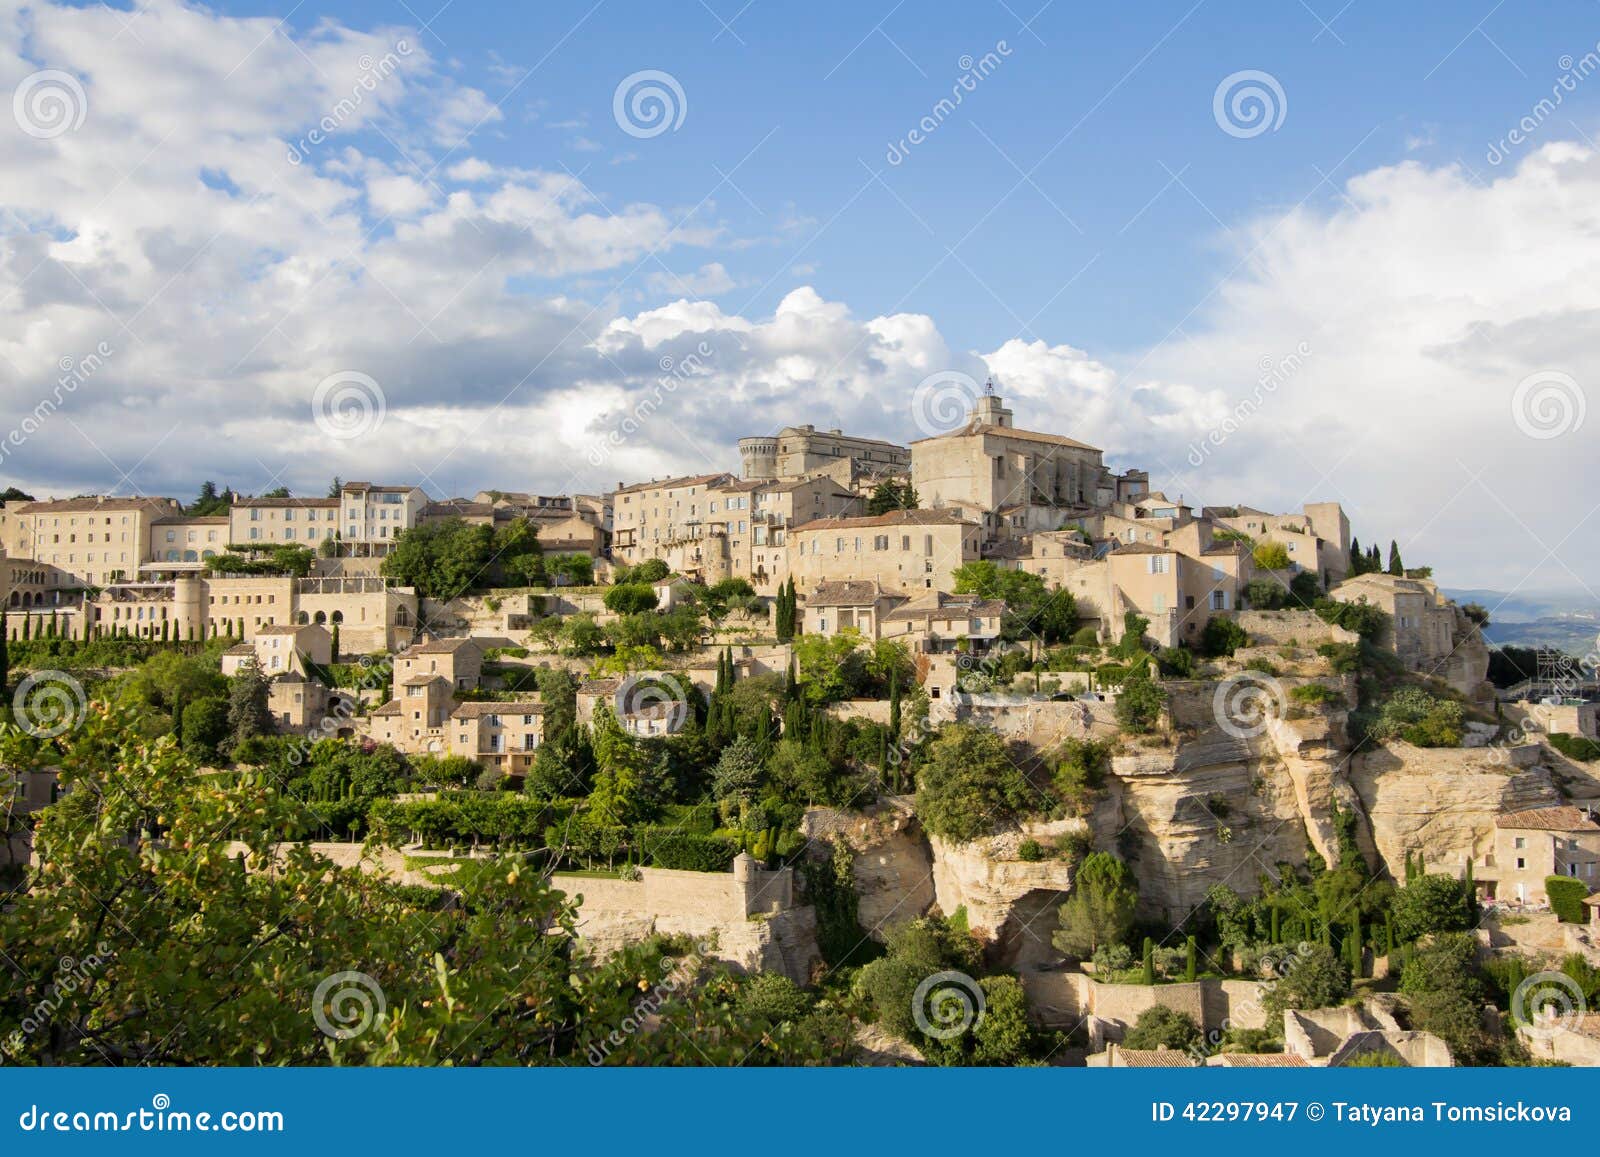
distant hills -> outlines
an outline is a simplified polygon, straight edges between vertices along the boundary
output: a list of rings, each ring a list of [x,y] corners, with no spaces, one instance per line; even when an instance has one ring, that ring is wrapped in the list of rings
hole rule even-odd
[[[1573,591],[1527,591],[1507,592],[1488,589],[1445,589],[1442,593],[1460,603],[1478,603],[1491,611],[1491,622],[1483,634],[1492,644],[1555,648],[1580,657],[1595,650],[1600,629],[1600,601],[1581,589]]]

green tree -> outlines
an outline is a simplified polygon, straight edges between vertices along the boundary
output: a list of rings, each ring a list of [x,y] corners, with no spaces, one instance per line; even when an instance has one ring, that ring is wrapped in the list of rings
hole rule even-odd
[[[1469,907],[1467,893],[1462,881],[1450,876],[1435,874],[1422,874],[1410,879],[1395,892],[1392,903],[1392,918],[1396,938],[1402,942],[1410,942],[1434,933],[1466,931],[1476,927],[1478,922],[1477,904],[1474,897]]]
[[[1405,572],[1397,542],[1392,539],[1388,559],[1388,574],[1403,577]]]
[[[1008,753],[1001,738],[987,729],[961,724],[947,725],[929,746],[926,761],[919,766],[916,812],[927,832],[959,843],[993,833],[997,826],[1017,818],[1036,804],[1036,795]]]
[[[228,698],[228,725],[230,741],[235,744],[252,737],[271,734],[275,727],[268,706],[270,690],[268,679],[254,661],[244,665],[231,681]]]
[[[867,515],[877,516],[896,511],[917,509],[919,499],[916,491],[909,482],[902,484],[886,479],[875,488],[867,503]]]
[[[1067,955],[1081,960],[1090,958],[1101,948],[1125,944],[1132,930],[1139,886],[1127,865],[1109,852],[1094,852],[1085,856],[1074,877],[1071,891],[1058,912],[1059,927],[1052,937],[1053,946]]]
[[[1116,700],[1114,711],[1119,725],[1125,730],[1135,733],[1147,733],[1153,729],[1166,705],[1166,695],[1163,689],[1148,677],[1148,667],[1140,666],[1126,678]]]
[[[1164,1047],[1172,1050],[1187,1051],[1199,1045],[1204,1037],[1200,1027],[1189,1014],[1160,1005],[1154,1005],[1141,1012],[1133,1027],[1129,1029],[1122,1043],[1125,1049],[1154,1050]]]
[[[1274,1021],[1279,1020],[1286,1009],[1314,1009],[1330,1007],[1339,1004],[1350,992],[1350,974],[1347,966],[1328,946],[1321,944],[1303,944],[1280,978],[1263,997],[1263,1006]]]
[[[495,532],[487,526],[469,524],[459,519],[445,519],[435,522],[427,522],[401,532],[396,539],[393,550],[381,563],[381,574],[413,587],[424,597],[446,602],[485,584],[493,558]]]
[[[749,803],[754,800],[765,778],[765,766],[759,747],[750,737],[740,735],[724,748],[712,772],[712,793],[717,800],[736,799]]]
[[[230,736],[229,700],[221,696],[214,696],[199,699],[183,707],[181,741],[184,752],[205,764],[219,759],[220,749]]]
[[[653,587],[647,583],[637,583],[632,582],[613,586],[607,590],[603,601],[607,609],[619,615],[629,615],[655,610],[658,604],[658,596]]]

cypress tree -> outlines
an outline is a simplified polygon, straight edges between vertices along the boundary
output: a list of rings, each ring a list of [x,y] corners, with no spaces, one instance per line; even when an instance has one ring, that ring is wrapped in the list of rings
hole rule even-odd
[[[163,644],[170,641],[170,620],[163,620],[161,630],[161,637]]]
[[[47,636],[52,639],[57,638],[58,628],[58,618],[56,609],[52,608],[51,615],[48,623],[47,632]]]
[[[340,654],[340,624],[334,623],[331,629],[331,655],[332,661],[337,662]]]
[[[1352,537],[1349,554],[1350,566],[1350,572],[1352,576],[1362,574],[1364,567],[1364,557],[1361,550],[1358,537]]]
[[[9,630],[6,611],[0,607],[0,695],[2,695],[8,683],[8,675],[9,661],[8,650]]]
[[[1148,986],[1154,986],[1156,982],[1153,952],[1154,952],[1154,943],[1151,937],[1146,937],[1143,942],[1142,962],[1143,972],[1143,983]]]
[[[890,685],[890,700],[888,726],[891,734],[898,740],[901,733],[902,719],[902,713],[901,694],[899,682],[898,665],[891,666]]]
[[[1392,540],[1389,553],[1388,571],[1390,575],[1403,577],[1405,573],[1398,546],[1396,541]]]
[[[784,693],[786,701],[792,703],[798,699],[798,688],[795,657],[791,654],[787,667]]]
[[[1186,941],[1186,953],[1185,976],[1186,981],[1192,982],[1196,980],[1197,972],[1197,944],[1195,936],[1189,935]]]
[[[25,642],[31,638],[31,629],[32,615],[24,614],[22,637]]]
[[[1274,905],[1270,911],[1270,942],[1274,944],[1281,943],[1280,920],[1280,910]]]
[[[1347,947],[1352,978],[1361,978],[1364,960],[1362,941],[1362,930],[1360,917],[1358,912],[1354,917],[1347,939]]]

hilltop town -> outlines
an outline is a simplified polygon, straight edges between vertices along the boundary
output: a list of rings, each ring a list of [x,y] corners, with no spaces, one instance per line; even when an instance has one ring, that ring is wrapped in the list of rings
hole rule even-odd
[[[48,979],[54,958],[97,959],[124,1018],[86,983],[39,1014],[46,983],[0,1003],[0,1050],[47,1061],[201,1063],[416,1060],[443,1039],[483,1062],[576,1063],[1038,1063],[1155,1067],[1600,1063],[1600,756],[1593,658],[1492,650],[1481,635],[1490,612],[1445,598],[1428,567],[1359,537],[1338,501],[1279,512],[1175,497],[1076,438],[1026,428],[991,387],[956,426],[902,445],[804,425],[742,439],[728,471],[626,482],[602,494],[431,496],[413,484],[333,481],[324,496],[246,495],[207,482],[197,498],[9,495],[0,510],[0,672],[11,714],[0,747],[8,792],[0,931]],[[371,984],[360,1031],[328,1032],[321,977],[355,973]],[[183,943],[183,985],[157,957]],[[252,964],[211,976],[198,960]]]

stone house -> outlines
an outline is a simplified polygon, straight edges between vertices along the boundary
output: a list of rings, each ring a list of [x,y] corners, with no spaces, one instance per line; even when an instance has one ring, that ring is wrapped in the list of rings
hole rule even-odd
[[[1551,876],[1563,876],[1579,880],[1593,892],[1600,883],[1600,824],[1587,809],[1562,805],[1500,814],[1495,820],[1494,851],[1482,868],[1476,869],[1484,896],[1501,902],[1542,906],[1548,903],[1544,882]]]
[[[818,432],[813,425],[785,427],[775,435],[740,438],[738,445],[741,458],[741,474],[744,479],[764,481],[795,479],[827,469],[843,460],[876,474],[904,473],[912,463],[908,448],[886,441],[847,435],[838,429]]]
[[[238,497],[226,517],[228,527],[226,543],[244,548],[277,545],[295,545],[317,550],[324,539],[334,537],[338,531],[339,498]]]
[[[1368,602],[1390,615],[1391,624],[1382,641],[1410,670],[1442,679],[1469,699],[1493,696],[1485,681],[1488,667],[1488,651],[1475,625],[1455,603],[1442,595],[1433,581],[1374,573],[1347,579],[1330,590],[1330,597],[1340,602]]]
[[[4,522],[4,554],[11,558],[32,560],[45,566],[45,576],[59,587],[102,586],[133,578],[150,558],[152,525],[159,518],[181,517],[181,506],[171,498],[91,497],[6,504]]]
[[[824,581],[871,580],[890,593],[952,589],[955,569],[980,557],[980,530],[976,523],[960,518],[954,511],[920,509],[873,516],[815,520],[790,529],[788,536],[790,570],[798,591],[808,592]]]
[[[461,702],[450,712],[448,728],[450,754],[468,757],[484,766],[509,775],[521,775],[527,771],[543,738],[544,705],[536,700],[485,702]]]
[[[284,623],[262,625],[249,641],[232,648],[222,656],[222,674],[233,675],[247,662],[253,661],[268,678],[291,673],[302,676],[309,674],[306,661],[324,667],[332,661],[330,633],[322,626],[314,624],[298,625]]]

